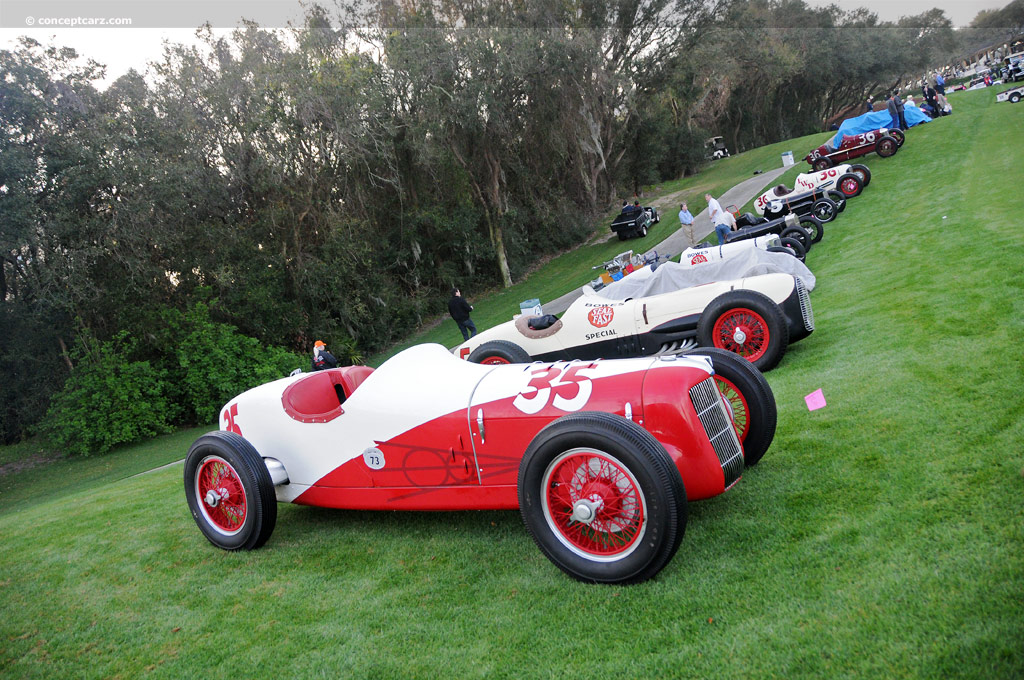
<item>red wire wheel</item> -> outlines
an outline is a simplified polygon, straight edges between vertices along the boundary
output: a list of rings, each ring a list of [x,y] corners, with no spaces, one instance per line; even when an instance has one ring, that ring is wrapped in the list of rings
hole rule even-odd
[[[729,406],[738,438],[742,444],[750,430],[750,409],[742,392],[735,384],[720,374],[716,373],[715,378],[719,390]]]
[[[622,462],[604,452],[579,447],[563,453],[549,465],[542,483],[546,491],[543,507],[544,516],[559,538],[573,553],[595,560],[618,559],[630,554],[644,534],[646,527],[645,500],[637,481]]]
[[[714,346],[734,353],[754,363],[764,356],[771,340],[771,333],[765,319],[754,310],[740,307],[732,309],[718,317],[713,328],[713,341]]]
[[[269,538],[276,523],[277,508],[274,487],[268,469],[261,456],[245,438],[233,432],[215,431],[203,435],[193,443],[185,460],[184,471],[184,489],[189,508],[194,520],[202,533],[213,545],[226,550],[251,550],[261,547]]]
[[[207,520],[220,531],[227,535],[233,535],[240,531],[245,521],[247,513],[247,500],[244,488],[234,468],[225,460],[218,456],[208,456],[200,462],[196,478],[196,495],[202,502],[200,507]]]
[[[687,519],[687,499],[680,472],[664,448],[652,434],[626,417],[604,412],[578,412],[558,418],[543,428],[532,440],[520,464],[517,483],[519,505],[524,523],[540,550],[561,570],[580,581],[623,584],[642,582],[655,576],[673,557],[682,539]]]
[[[840,190],[846,197],[853,197],[858,196],[862,188],[862,184],[860,180],[857,176],[850,173],[849,176],[844,176],[839,183]]]
[[[478,362],[484,365],[505,365],[511,363],[510,361],[502,357],[496,356],[491,356],[484,359]]]
[[[749,289],[740,289],[724,293],[715,298],[703,311],[697,325],[697,341],[702,347],[723,349],[745,359],[761,371],[767,371],[775,367],[784,355],[789,343],[789,326],[780,306],[765,294]]]
[[[749,468],[757,464],[768,450],[774,437],[777,421],[777,411],[775,399],[771,389],[761,372],[752,364],[729,352],[711,347],[699,347],[692,350],[689,354],[706,356],[711,359],[717,386],[733,416],[734,426],[743,448],[745,466]]]

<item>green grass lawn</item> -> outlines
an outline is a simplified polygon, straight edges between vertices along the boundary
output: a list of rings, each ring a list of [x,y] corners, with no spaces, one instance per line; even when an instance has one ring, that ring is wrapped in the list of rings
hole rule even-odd
[[[0,678],[270,677],[307,678],[944,678],[1017,679],[1024,677],[1024,406],[1019,392],[1024,370],[1024,191],[1024,105],[994,104],[994,89],[951,95],[956,114],[909,130],[906,145],[891,159],[868,156],[873,182],[841,215],[807,257],[819,283],[812,296],[818,330],[789,350],[779,367],[767,375],[779,405],[779,432],[765,459],[725,495],[693,505],[681,551],[654,581],[631,587],[588,586],[568,579],[536,550],[516,512],[414,513],[348,512],[281,505],[276,532],[262,550],[233,555],[212,548],[195,527],[184,501],[180,465],[133,477],[122,472],[136,448],[112,453],[118,471],[103,482],[102,460],[58,464],[11,476],[0,510]],[[551,298],[571,281],[587,279],[598,247],[588,246],[550,263],[516,291],[478,302],[478,323],[528,297]],[[137,448],[151,462],[181,459],[194,431]],[[743,180],[757,165],[752,152],[714,165],[701,182],[735,164]],[[765,160],[791,148],[798,155],[824,134],[759,151]],[[829,405],[809,413],[802,398],[821,387]]]

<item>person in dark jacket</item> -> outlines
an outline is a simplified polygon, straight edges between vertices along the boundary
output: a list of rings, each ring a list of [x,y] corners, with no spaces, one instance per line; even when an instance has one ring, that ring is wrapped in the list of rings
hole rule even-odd
[[[451,296],[448,305],[450,315],[457,324],[465,340],[467,340],[477,333],[477,329],[470,317],[470,312],[474,309],[461,295],[461,291],[457,288],[453,288]]]
[[[314,345],[312,364],[312,371],[318,371],[338,367],[337,359],[328,351],[325,343],[321,340],[317,340]]]

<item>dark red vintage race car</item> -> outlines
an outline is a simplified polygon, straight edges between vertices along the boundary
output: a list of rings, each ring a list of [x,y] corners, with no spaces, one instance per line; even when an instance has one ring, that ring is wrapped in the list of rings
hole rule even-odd
[[[894,155],[905,140],[905,134],[899,129],[878,128],[880,129],[853,135],[844,135],[838,147],[834,147],[831,138],[824,144],[809,153],[804,159],[816,170],[824,170],[843,162],[875,152],[882,157],[888,157]]]

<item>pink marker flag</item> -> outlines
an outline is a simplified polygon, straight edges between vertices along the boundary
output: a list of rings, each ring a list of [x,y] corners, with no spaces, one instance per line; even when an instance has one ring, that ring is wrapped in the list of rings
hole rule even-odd
[[[813,411],[822,408],[827,405],[821,388],[805,396],[805,401],[809,411]]]

